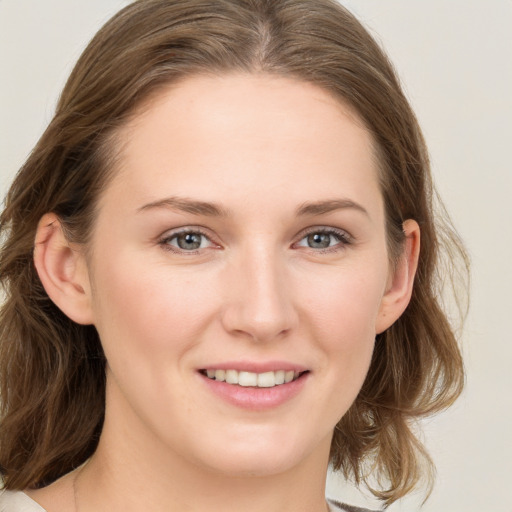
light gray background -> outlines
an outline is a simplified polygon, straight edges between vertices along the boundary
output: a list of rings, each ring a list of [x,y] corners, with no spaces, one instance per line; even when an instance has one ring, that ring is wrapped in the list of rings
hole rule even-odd
[[[472,304],[463,339],[468,375],[468,386],[462,398],[452,410],[425,423],[425,439],[438,467],[437,485],[431,498],[422,509],[426,512],[512,512],[511,484],[512,474],[512,346],[509,324],[512,313],[512,172],[509,155],[512,142],[512,0],[344,0],[344,4],[353,10],[385,46],[395,64],[422,125],[431,151],[434,174],[447,206],[469,249],[473,264]],[[66,77],[85,44],[105,20],[127,2],[120,0],[0,0],[0,196],[4,195],[11,180],[51,118],[56,100]],[[354,503],[372,503],[339,482],[336,477],[329,480],[329,492]],[[421,496],[416,495],[392,506],[390,512],[419,510]]]

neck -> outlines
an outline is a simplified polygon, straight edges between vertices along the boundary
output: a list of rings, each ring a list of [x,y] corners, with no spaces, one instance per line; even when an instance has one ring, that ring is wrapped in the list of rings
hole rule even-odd
[[[314,464],[316,456],[312,456],[311,464],[303,464],[280,474],[261,476],[236,476],[219,474],[199,468],[176,457],[167,457],[167,462],[142,460],[135,456],[129,465],[123,456],[105,453],[102,446],[83,469],[77,482],[78,512],[102,511],[117,512],[132,512],[149,509],[155,512],[167,512],[171,503],[172,509],[190,512],[260,512],[264,510],[268,512],[325,512],[327,508],[325,502],[325,479],[328,464]],[[313,464],[315,469],[310,469]]]
[[[170,509],[191,512],[260,512],[264,510],[268,512],[326,512],[327,508],[324,495],[325,490],[323,485],[318,485],[316,489],[312,489],[311,476],[307,482],[282,477],[262,478],[224,478],[214,477],[189,479],[185,471],[180,478],[167,479],[161,475],[153,475],[151,480],[137,470],[125,475],[125,482],[121,481],[122,475],[118,473],[114,479],[110,471],[97,471],[98,467],[92,459],[91,465],[84,469],[77,484],[77,512],[103,511],[116,512],[133,512],[143,510],[151,510],[155,512],[166,512]]]

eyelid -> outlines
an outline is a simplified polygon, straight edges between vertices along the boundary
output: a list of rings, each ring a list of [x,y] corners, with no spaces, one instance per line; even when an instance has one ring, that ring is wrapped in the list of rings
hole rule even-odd
[[[186,255],[193,255],[198,254],[206,249],[216,248],[218,249],[222,248],[221,244],[217,242],[208,230],[200,226],[184,226],[186,227],[177,228],[166,231],[158,238],[158,244],[164,249],[174,253]],[[311,226],[300,232],[291,248],[297,247],[297,244],[310,234],[317,233],[333,235],[341,241],[333,246],[321,249],[311,248],[300,246],[310,250],[315,253],[335,252],[339,251],[352,244],[354,240],[351,234],[343,229],[330,226]],[[210,247],[187,251],[171,245],[168,242],[178,236],[189,233],[199,234],[207,239],[212,246]]]
[[[297,240],[293,245],[295,246],[306,237],[311,234],[317,233],[333,235],[340,239],[339,243],[331,247],[321,249],[317,249],[306,247],[304,247],[316,253],[333,252],[342,250],[346,247],[354,243],[354,239],[350,233],[343,229],[332,227],[334,226],[313,226],[304,230],[298,235]]]
[[[199,226],[188,226],[169,230],[163,233],[158,239],[158,243],[163,249],[174,253],[186,255],[195,255],[202,251],[211,247],[187,251],[171,245],[167,242],[181,235],[192,233],[195,234],[199,234],[207,239],[214,248],[221,248],[220,244],[213,240],[212,235],[203,228]]]

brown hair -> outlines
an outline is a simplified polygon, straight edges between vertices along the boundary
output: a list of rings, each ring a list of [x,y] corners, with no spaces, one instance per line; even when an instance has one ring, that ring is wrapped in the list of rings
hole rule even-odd
[[[45,485],[81,464],[96,448],[104,416],[105,360],[95,327],[74,324],[50,301],[34,269],[32,256],[38,220],[48,211],[59,215],[69,238],[85,245],[92,230],[97,199],[112,173],[116,131],[148,96],[165,85],[197,73],[260,72],[296,78],[319,86],[354,107],[374,137],[380,166],[390,252],[398,255],[404,238],[402,224],[409,217],[420,223],[422,240],[419,267],[410,305],[400,319],[377,339],[369,374],[354,404],[336,426],[331,449],[331,464],[358,483],[365,482],[386,505],[408,493],[429,470],[432,464],[413,431],[411,421],[449,406],[463,387],[463,367],[455,336],[439,301],[443,278],[463,275],[468,263],[463,249],[445,214],[435,220],[432,205],[434,197],[427,153],[418,124],[387,57],[361,24],[334,0],[138,0],[121,11],[99,31],[80,58],[63,91],[53,120],[15,179],[0,218],[0,279],[6,297],[0,312],[0,384],[1,402],[0,465],[6,488],[15,489]],[[439,263],[439,247],[449,250],[444,266]]]

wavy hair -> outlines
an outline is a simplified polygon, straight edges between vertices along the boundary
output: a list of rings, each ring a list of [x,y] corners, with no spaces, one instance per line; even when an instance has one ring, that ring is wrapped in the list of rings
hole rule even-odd
[[[434,212],[435,195],[430,174],[427,150],[415,117],[386,54],[351,13],[332,0],[138,0],[121,10],[97,33],[76,64],[60,97],[55,116],[10,187],[0,219],[0,280],[5,298],[0,310],[0,466],[6,489],[19,489],[44,486],[83,463],[96,449],[103,423],[105,403],[105,359],[95,327],[75,324],[51,302],[38,277],[33,264],[34,237],[40,218],[49,211],[58,214],[69,239],[86,245],[94,226],[97,199],[112,176],[116,154],[116,133],[144,101],[164,86],[199,73],[225,74],[232,72],[260,73],[289,77],[315,84],[351,106],[360,116],[373,138],[380,170],[380,183],[385,205],[389,253],[397,257],[404,239],[402,225],[405,219],[415,219],[421,227],[422,242],[418,270],[409,307],[393,326],[377,337],[371,367],[357,399],[335,428],[331,449],[331,466],[359,484],[364,483],[387,505],[411,491],[424,477],[430,482],[433,464],[414,432],[414,420],[448,407],[461,392],[464,380],[462,361],[456,338],[440,299],[443,286],[451,277],[456,288],[466,274],[468,258],[440,203]]]

